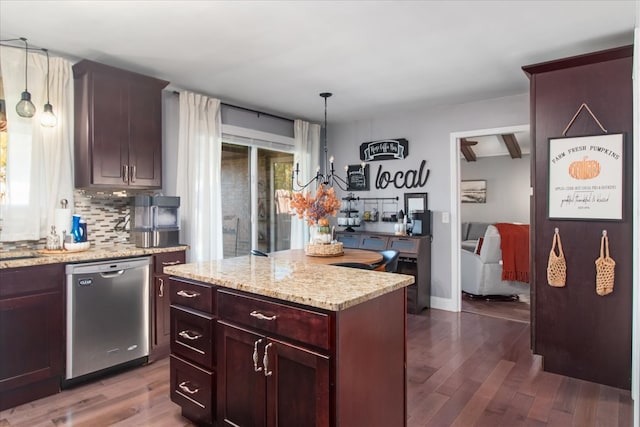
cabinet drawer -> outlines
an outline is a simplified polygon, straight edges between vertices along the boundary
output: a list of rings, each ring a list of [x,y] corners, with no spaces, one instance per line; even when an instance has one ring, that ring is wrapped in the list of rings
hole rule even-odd
[[[180,305],[186,307],[191,308],[209,313],[214,313],[214,302],[215,294],[212,286],[204,284],[171,278],[170,281],[170,301],[172,305]]]
[[[171,352],[212,370],[215,364],[214,338],[215,322],[214,318],[203,313],[198,313],[185,310],[172,306],[171,311]]]
[[[181,264],[185,264],[185,251],[177,251],[175,252],[159,253],[154,256],[154,274],[164,274],[163,270],[165,266],[169,266]]]
[[[338,235],[336,240],[343,243],[343,247],[348,248],[355,248],[357,249],[359,247],[361,235]]]
[[[321,348],[329,349],[329,335],[330,319],[327,314],[317,312],[268,301],[219,289],[218,294],[218,308],[219,318],[233,322]]]
[[[377,251],[385,250],[387,246],[388,238],[380,236],[363,236],[360,246],[360,249],[376,250]]]
[[[0,298],[10,297],[18,295],[22,295],[47,292],[62,292],[64,283],[64,264],[51,264],[39,266],[21,267],[5,269],[0,270]]]
[[[417,254],[419,249],[419,239],[414,239],[399,237],[394,237],[389,240],[389,249],[393,249],[398,251],[402,253],[413,254]]]
[[[214,373],[209,371],[204,370],[180,358],[170,355],[170,396],[172,401],[182,407],[183,414],[195,421],[202,424],[212,424],[215,412],[215,405],[213,397],[215,394],[215,382]]]

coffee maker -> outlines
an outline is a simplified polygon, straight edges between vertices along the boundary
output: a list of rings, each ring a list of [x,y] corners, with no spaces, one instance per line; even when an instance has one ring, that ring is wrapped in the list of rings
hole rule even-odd
[[[132,239],[136,246],[141,248],[158,247],[169,247],[179,245],[180,215],[179,217],[180,197],[156,195],[137,195],[132,198]]]

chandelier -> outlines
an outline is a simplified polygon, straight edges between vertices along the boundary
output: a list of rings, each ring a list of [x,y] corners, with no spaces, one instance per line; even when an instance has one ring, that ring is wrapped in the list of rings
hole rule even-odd
[[[332,156],[327,160],[328,149],[327,148],[327,98],[332,96],[332,93],[324,92],[319,94],[324,100],[324,139],[323,143],[324,147],[324,164],[325,168],[324,173],[321,173],[319,164],[316,169],[316,175],[304,184],[300,184],[299,179],[300,170],[297,162],[295,169],[292,173],[292,187],[294,191],[301,191],[310,185],[315,182],[318,187],[321,183],[327,186],[336,186],[345,192],[348,187],[347,181],[335,173],[334,164],[334,157]],[[345,174],[347,171],[349,166],[344,166]]]

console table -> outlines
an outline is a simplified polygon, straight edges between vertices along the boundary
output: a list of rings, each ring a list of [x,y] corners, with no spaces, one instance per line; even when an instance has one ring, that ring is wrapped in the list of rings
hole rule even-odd
[[[387,233],[338,231],[335,238],[343,244],[345,248],[355,248],[379,251],[387,249],[393,249],[400,252],[397,273],[413,275],[416,282],[407,288],[407,311],[412,314],[418,314],[424,309],[430,307],[431,271],[431,236],[398,236],[394,234]]]

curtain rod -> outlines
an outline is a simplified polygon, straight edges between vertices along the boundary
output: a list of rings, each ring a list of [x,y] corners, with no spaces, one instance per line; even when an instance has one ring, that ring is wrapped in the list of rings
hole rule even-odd
[[[259,116],[264,115],[283,120],[291,122],[294,122],[294,120],[289,118],[284,117],[273,114],[260,111],[244,107],[242,107],[222,102],[221,101],[221,105],[249,112],[255,113]],[[178,95],[181,93],[179,92],[174,90],[172,94]]]

